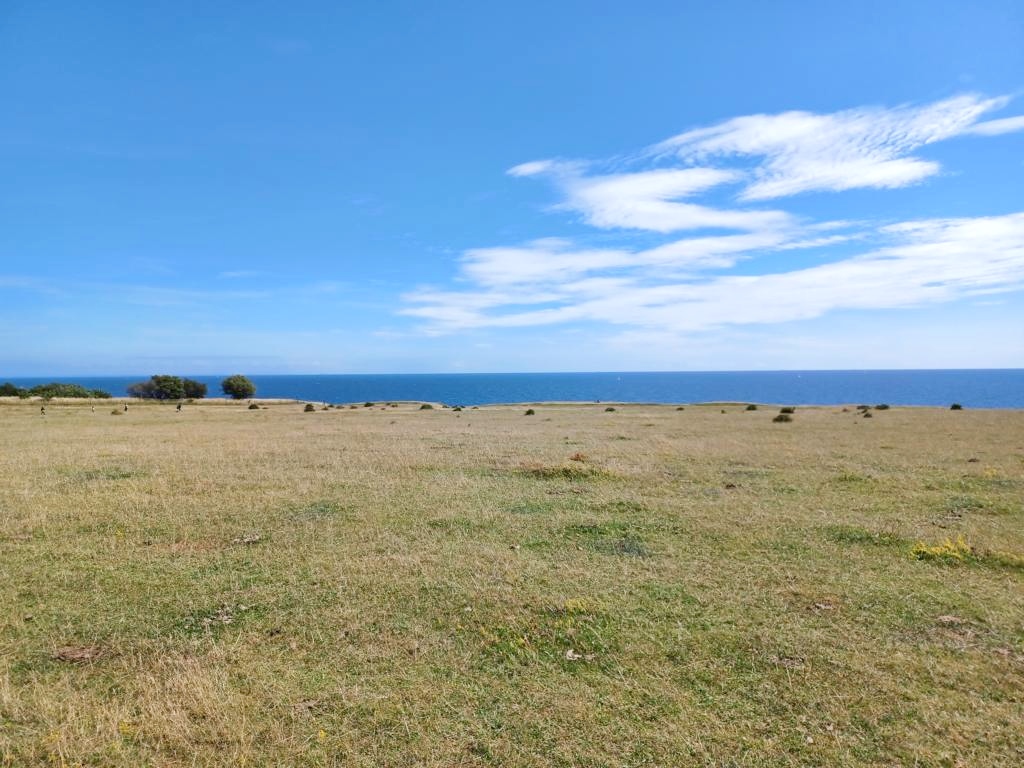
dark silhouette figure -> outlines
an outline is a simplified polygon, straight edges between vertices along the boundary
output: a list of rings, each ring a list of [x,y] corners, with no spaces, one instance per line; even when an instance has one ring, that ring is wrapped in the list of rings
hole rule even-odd
[[[41,406],[40,409],[40,414],[44,416],[45,416],[46,412],[45,410],[45,406]]]
[[[128,406],[126,403],[124,406],[124,412],[127,412],[128,410]]]
[[[182,410],[182,405],[183,404],[179,403],[176,408],[177,412],[181,412]]]

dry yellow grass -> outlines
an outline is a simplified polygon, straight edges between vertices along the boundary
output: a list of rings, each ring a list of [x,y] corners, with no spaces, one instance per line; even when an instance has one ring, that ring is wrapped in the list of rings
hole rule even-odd
[[[44,418],[36,404],[7,401],[0,411],[0,766],[94,766],[466,766],[817,765],[1016,766],[1024,762],[1024,412],[892,408],[867,419],[839,408],[798,408],[792,423],[772,423],[776,408],[617,406],[539,405],[531,417],[520,407],[419,411],[417,404],[307,412],[297,403],[249,411],[244,404],[138,405],[115,417],[109,404],[49,404]],[[960,537],[971,550],[964,557],[920,559],[913,554]]]

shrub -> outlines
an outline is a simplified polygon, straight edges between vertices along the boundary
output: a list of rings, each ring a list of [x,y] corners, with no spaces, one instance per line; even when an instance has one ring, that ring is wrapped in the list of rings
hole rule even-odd
[[[153,375],[149,380],[132,384],[127,387],[128,394],[133,397],[149,399],[168,400],[193,399],[206,397],[207,385],[201,382],[170,375]]]
[[[686,407],[680,406],[675,409],[678,411],[684,411]]]
[[[959,403],[954,403],[950,406],[950,410],[962,410],[963,406]]]
[[[201,399],[207,396],[208,388],[205,383],[183,377],[182,382],[184,390],[184,397],[191,399]]]
[[[793,420],[791,416],[785,413],[780,413],[774,417],[772,421],[778,423],[785,423],[790,422]]]
[[[795,414],[795,407],[782,407],[779,412],[781,414]]]
[[[605,412],[614,412],[617,410],[613,407],[610,406],[605,408]]]
[[[237,374],[225,378],[221,383],[221,387],[224,394],[234,399],[244,399],[253,397],[256,392],[256,386],[252,381],[243,375]]]
[[[460,412],[464,409],[460,406],[455,406],[452,410],[456,412]]]
[[[251,403],[248,405],[248,409],[253,410],[257,410],[261,407],[257,404],[255,403]]]
[[[890,405],[885,403],[883,403],[875,406],[876,411],[877,410],[886,410],[890,409]]]
[[[420,410],[432,410],[433,408],[432,404],[426,403],[422,403],[419,409]]]
[[[535,415],[535,410],[531,408],[525,411],[524,415],[529,416]]]
[[[748,404],[745,408],[746,411],[756,411],[759,407],[755,404]]]
[[[167,375],[155,375],[151,377],[154,393],[154,397],[158,399],[183,399],[185,396],[184,384],[181,378],[177,376]]]
[[[962,535],[958,535],[955,541],[947,539],[937,545],[931,546],[919,542],[912,548],[912,553],[918,560],[929,560],[957,564],[967,559],[972,553],[972,549]]]
[[[364,403],[364,407],[368,408],[373,406],[374,404],[375,403],[371,402],[368,401]]]
[[[56,397],[65,398],[110,398],[110,394],[101,390],[91,390],[79,384],[52,382],[51,383],[38,385],[18,393],[19,397],[35,396],[47,399]]]
[[[0,396],[14,396],[23,397],[27,394],[25,390],[9,382],[6,382],[0,386]]]
[[[870,409],[871,407],[870,405],[862,404],[855,407],[860,411],[865,411]]]
[[[869,411],[864,411],[863,413],[863,417],[866,418],[872,418],[873,414]]]
[[[304,412],[313,412],[316,410],[314,405],[311,403],[307,403],[304,408]]]

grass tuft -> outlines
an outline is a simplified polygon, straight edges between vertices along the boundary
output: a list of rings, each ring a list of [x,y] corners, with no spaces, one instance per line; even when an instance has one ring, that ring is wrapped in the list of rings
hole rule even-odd
[[[958,564],[964,562],[972,555],[973,551],[962,535],[958,535],[956,539],[952,540],[948,538],[936,545],[928,545],[922,542],[915,544],[911,551],[912,555],[920,560],[927,560],[941,562],[949,564]]]

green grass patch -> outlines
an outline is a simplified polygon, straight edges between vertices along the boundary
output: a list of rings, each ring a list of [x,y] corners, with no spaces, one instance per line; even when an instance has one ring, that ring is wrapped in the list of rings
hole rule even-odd
[[[542,480],[581,480],[604,479],[613,477],[612,473],[601,468],[578,462],[574,462],[570,464],[554,465],[530,464],[521,466],[516,470],[518,474]]]
[[[339,502],[332,500],[317,500],[305,504],[301,504],[296,506],[291,509],[291,514],[299,519],[316,520],[327,519],[337,517],[346,512],[347,508]]]
[[[148,473],[143,470],[123,467],[105,467],[101,468],[88,469],[68,472],[69,476],[76,480],[84,482],[90,482],[115,481],[129,479],[146,477]]]
[[[614,667],[614,655],[621,645],[616,621],[595,602],[584,598],[567,600],[560,604],[537,607],[527,606],[498,617],[479,619],[464,622],[463,633],[478,644],[482,656],[481,662],[490,667],[494,665],[510,670],[523,667],[550,666],[574,673],[584,673],[590,670],[606,671]]]
[[[918,541],[911,550],[912,556],[919,560],[949,565],[978,565],[1024,572],[1024,555],[1000,551],[975,549],[963,535],[958,535],[955,539],[947,538],[935,544],[928,544]]]
[[[885,531],[872,531],[862,527],[850,525],[834,525],[825,527],[825,532],[828,539],[836,543],[890,547],[904,545],[907,541],[893,532]]]
[[[568,525],[563,528],[563,534],[595,552],[626,557],[648,558],[652,556],[652,552],[641,536],[637,527],[623,522],[606,522],[604,523],[589,523]]]

